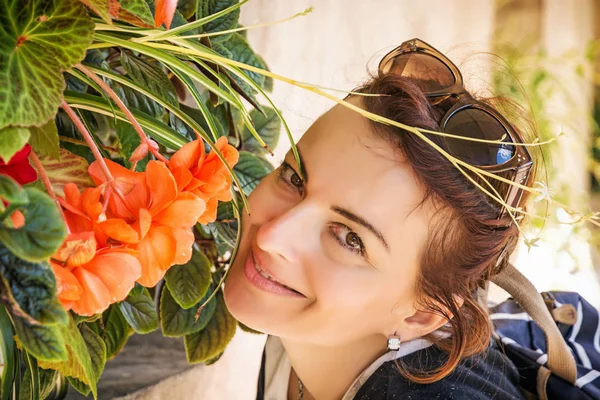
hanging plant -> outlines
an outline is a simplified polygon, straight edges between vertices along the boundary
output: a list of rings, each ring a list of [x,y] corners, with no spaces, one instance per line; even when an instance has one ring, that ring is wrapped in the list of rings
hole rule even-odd
[[[190,363],[214,361],[232,338],[238,324],[225,308],[221,291],[224,267],[236,250],[238,210],[255,184],[273,169],[265,157],[278,142],[281,123],[279,111],[260,104],[256,97],[271,89],[272,80],[262,75],[145,44],[141,39],[179,32],[205,36],[188,39],[204,51],[266,70],[266,64],[249,46],[238,23],[240,5],[237,0],[212,1],[78,0],[1,1],[0,96],[0,350],[3,360],[0,398],[51,398],[69,386],[86,395],[98,396],[96,386],[107,360],[116,356],[132,333],[147,334],[161,326],[164,335],[183,338]],[[160,291],[155,288],[162,279],[165,283]]]

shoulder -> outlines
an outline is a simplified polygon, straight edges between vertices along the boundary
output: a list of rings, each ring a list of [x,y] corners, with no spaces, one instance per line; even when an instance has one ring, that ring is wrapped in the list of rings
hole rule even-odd
[[[507,357],[499,351],[493,342],[486,351],[478,355],[467,358],[448,376],[432,384],[416,384],[402,377],[398,371],[394,361],[388,361],[381,365],[369,378],[355,395],[354,400],[421,399],[450,399],[459,400],[466,399],[473,400],[494,399],[499,400],[524,399],[518,387],[519,378],[517,370]],[[402,357],[402,363],[414,368],[426,370],[443,362],[445,354],[434,346],[430,347]]]

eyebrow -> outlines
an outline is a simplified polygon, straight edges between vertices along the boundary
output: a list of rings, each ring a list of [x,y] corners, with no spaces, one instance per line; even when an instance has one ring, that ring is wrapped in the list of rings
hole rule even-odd
[[[380,231],[367,221],[363,218],[348,210],[338,206],[331,206],[331,210],[339,214],[348,219],[361,225],[370,231],[376,236],[386,249],[389,253],[389,246],[387,242]]]
[[[389,253],[389,246],[386,240],[381,232],[365,219],[350,211],[342,207],[336,206],[331,206],[330,208],[331,210],[348,219],[361,225],[367,229],[374,234],[383,245]],[[304,182],[306,185],[308,182],[308,173],[306,169],[306,165],[302,156],[300,149],[297,147],[298,154],[301,164],[299,167],[303,176]],[[292,155],[293,158],[293,152]]]

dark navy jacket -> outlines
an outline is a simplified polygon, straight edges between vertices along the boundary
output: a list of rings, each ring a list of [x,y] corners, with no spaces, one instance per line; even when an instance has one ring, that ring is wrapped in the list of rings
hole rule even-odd
[[[402,377],[398,371],[394,361],[386,361],[367,379],[353,399],[357,400],[418,400],[422,399],[429,400],[437,399],[472,400],[494,399],[499,400],[525,399],[518,387],[519,377],[517,370],[510,360],[500,351],[493,340],[491,344],[487,350],[481,354],[467,358],[461,362],[453,372],[446,377],[432,384],[416,384]],[[445,354],[434,345],[402,357],[403,364],[421,369],[425,371],[443,363]],[[264,392],[264,374],[265,356],[263,352],[263,360],[258,383],[257,400],[263,400]]]

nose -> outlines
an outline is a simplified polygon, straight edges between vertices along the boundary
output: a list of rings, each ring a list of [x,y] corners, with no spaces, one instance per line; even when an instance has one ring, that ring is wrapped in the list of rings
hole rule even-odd
[[[314,245],[314,238],[319,237],[318,220],[317,213],[315,207],[309,203],[301,202],[291,207],[282,211],[276,215],[272,215],[271,219],[261,224],[257,230],[256,237],[257,246],[264,251],[269,252],[271,256],[280,258],[289,263],[299,263],[300,255]]]

